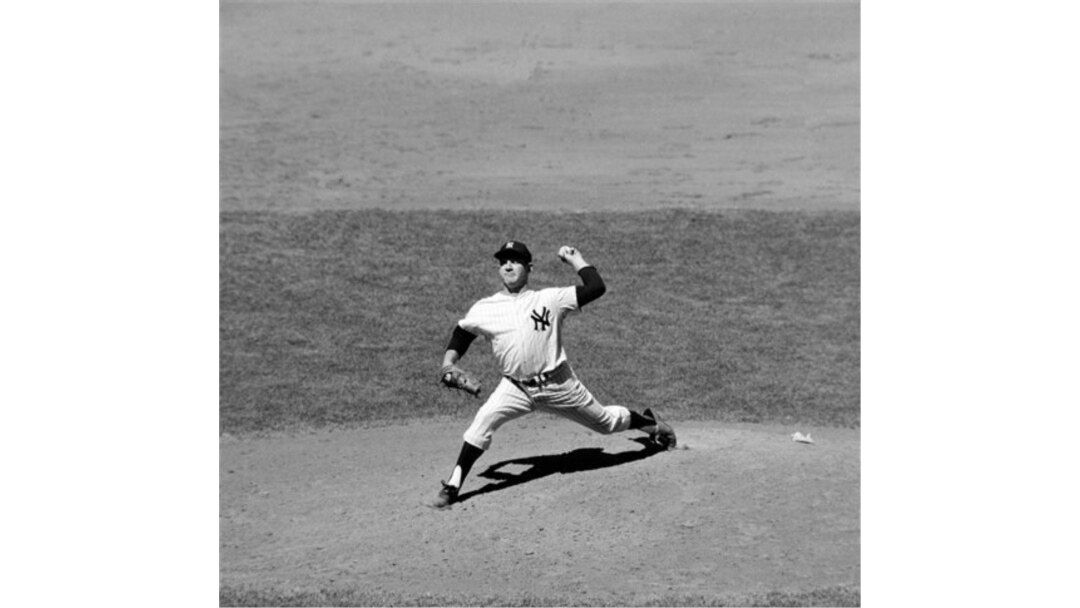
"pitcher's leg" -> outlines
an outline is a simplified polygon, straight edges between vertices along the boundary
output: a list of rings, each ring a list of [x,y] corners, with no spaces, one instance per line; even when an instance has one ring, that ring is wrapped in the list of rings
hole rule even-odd
[[[601,434],[608,434],[620,432],[630,429],[639,429],[649,434],[650,439],[662,447],[669,449],[675,448],[676,440],[673,429],[648,407],[640,414],[620,405],[611,405],[605,406],[599,403],[577,378],[573,377],[547,393],[537,400],[536,407],[574,421]]]
[[[533,411],[533,403],[529,396],[507,379],[503,378],[484,404],[477,412],[472,423],[463,435],[465,442],[486,451],[490,446],[494,432],[505,423],[529,413]]]
[[[503,424],[532,411],[531,398],[504,378],[474,416],[473,421],[464,434],[464,441],[457,461],[448,480],[442,483],[442,487],[430,506],[442,509],[456,502],[461,487],[472,466],[490,446],[494,432]]]
[[[573,421],[601,434],[610,434],[624,431],[631,428],[632,413],[626,407],[619,405],[605,406],[599,403],[591,393],[575,376],[547,391],[537,400],[536,407]]]

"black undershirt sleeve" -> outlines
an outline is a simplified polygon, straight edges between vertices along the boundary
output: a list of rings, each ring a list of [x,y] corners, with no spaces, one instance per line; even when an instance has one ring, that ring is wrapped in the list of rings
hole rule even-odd
[[[460,356],[464,356],[470,345],[477,336],[463,329],[458,325],[455,325],[453,332],[446,350],[454,350],[458,352]]]
[[[586,266],[580,270],[578,274],[582,278],[584,285],[576,286],[576,292],[579,309],[580,308],[602,296],[606,292],[606,287],[596,268],[592,266]]]

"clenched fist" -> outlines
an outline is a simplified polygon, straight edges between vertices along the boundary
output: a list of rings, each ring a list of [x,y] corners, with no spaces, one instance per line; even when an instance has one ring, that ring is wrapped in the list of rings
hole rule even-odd
[[[562,246],[558,252],[558,256],[563,262],[573,266],[576,271],[588,265],[588,264],[577,249],[571,246]]]

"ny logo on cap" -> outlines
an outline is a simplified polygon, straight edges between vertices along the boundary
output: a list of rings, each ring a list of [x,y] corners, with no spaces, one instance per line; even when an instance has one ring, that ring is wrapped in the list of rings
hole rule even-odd
[[[503,249],[513,249],[515,244],[513,241],[509,241],[511,242],[507,242]]]

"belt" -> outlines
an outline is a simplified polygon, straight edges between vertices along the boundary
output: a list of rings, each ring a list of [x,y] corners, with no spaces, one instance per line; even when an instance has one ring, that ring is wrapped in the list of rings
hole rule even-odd
[[[521,379],[505,376],[509,380],[518,385],[533,388],[538,388],[550,382],[564,380],[563,376],[569,372],[569,366],[565,361],[554,369],[549,372],[545,372],[525,379]]]

